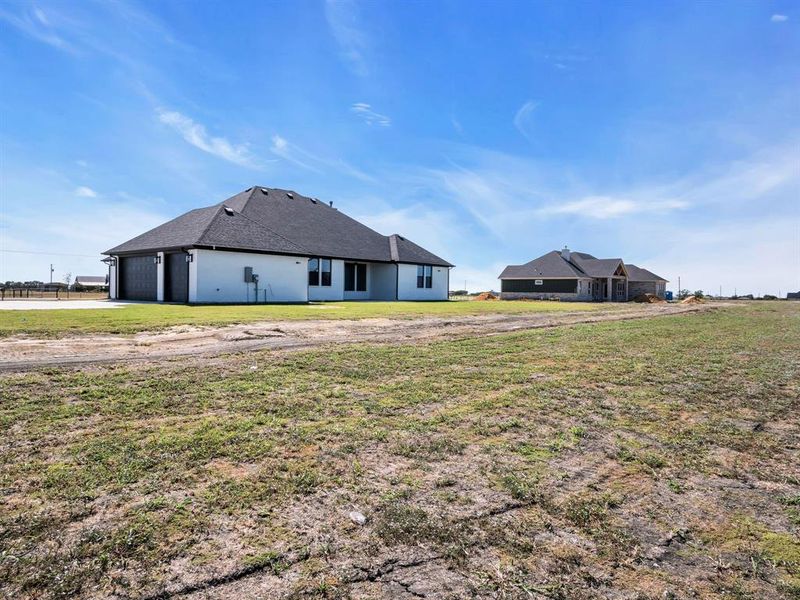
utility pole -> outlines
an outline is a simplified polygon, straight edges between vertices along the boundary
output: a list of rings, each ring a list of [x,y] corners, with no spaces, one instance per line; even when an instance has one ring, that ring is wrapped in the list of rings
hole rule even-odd
[[[679,300],[681,297],[681,278],[679,275],[678,280],[678,291],[677,296]]]
[[[722,287],[720,284],[719,291],[719,296],[721,299],[722,295]]]
[[[53,281],[53,276],[54,268],[52,262],[50,265],[50,282],[52,285]]]

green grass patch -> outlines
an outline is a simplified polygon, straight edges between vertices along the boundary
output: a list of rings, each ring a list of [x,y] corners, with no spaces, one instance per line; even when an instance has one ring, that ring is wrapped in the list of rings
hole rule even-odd
[[[267,321],[292,320],[388,318],[413,318],[419,316],[459,316],[493,314],[517,314],[599,310],[603,305],[594,303],[499,301],[491,302],[469,301],[442,301],[438,302],[333,302],[290,305],[240,305],[198,306],[159,304],[132,304],[117,308],[68,310],[40,310],[0,311],[0,337],[21,334],[53,337],[70,334],[104,333],[125,334],[158,330],[180,325],[199,326],[215,326]]]

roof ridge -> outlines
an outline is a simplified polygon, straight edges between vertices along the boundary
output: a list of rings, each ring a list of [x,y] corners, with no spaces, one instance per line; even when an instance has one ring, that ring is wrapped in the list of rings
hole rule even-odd
[[[392,234],[387,238],[389,239],[390,259],[393,261],[399,262],[399,253],[397,245],[397,240],[398,234]]]
[[[224,202],[217,205],[217,210],[213,214],[206,225],[201,232],[199,236],[197,236],[197,244],[201,241],[208,231],[218,215],[219,215],[220,210],[225,210],[226,206]]]
[[[251,218],[241,212],[229,207],[227,208],[249,221],[264,229],[274,235],[288,242],[294,246],[307,253],[312,254],[312,252],[298,243],[275,231],[261,222]],[[252,192],[245,205],[249,201],[252,196]],[[224,203],[219,208],[225,208]],[[203,235],[206,234],[204,230]]]

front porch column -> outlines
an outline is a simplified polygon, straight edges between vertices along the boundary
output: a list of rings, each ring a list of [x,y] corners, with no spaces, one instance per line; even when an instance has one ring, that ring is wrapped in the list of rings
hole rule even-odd
[[[608,301],[612,301],[613,297],[612,289],[612,281],[613,281],[612,277],[608,277],[607,282],[607,299]]]
[[[625,282],[625,297],[624,299],[626,302],[629,301],[629,293],[628,284],[628,280],[626,277]]]

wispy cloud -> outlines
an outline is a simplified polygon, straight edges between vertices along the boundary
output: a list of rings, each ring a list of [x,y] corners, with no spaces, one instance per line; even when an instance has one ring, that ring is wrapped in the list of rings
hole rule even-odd
[[[539,211],[541,215],[553,215],[562,214],[599,219],[608,219],[643,213],[663,213],[689,207],[688,202],[680,200],[670,200],[646,201],[606,196],[589,196],[576,201],[542,207]]]
[[[272,144],[269,150],[277,156],[300,167],[318,173],[322,172],[309,162],[307,153],[298,147],[289,143],[286,139],[276,133],[272,138]]]
[[[190,118],[176,111],[170,111],[162,109],[157,109],[158,118],[160,122],[170,127],[181,135],[185,141],[203,151],[233,163],[250,168],[259,168],[246,144],[233,144],[223,137],[216,137],[209,135],[205,127],[201,124],[197,123]]]
[[[340,49],[340,54],[352,72],[357,75],[363,77],[367,76],[369,72],[365,55],[369,45],[367,37],[360,22],[360,14],[358,5],[352,0],[326,0],[325,7],[325,14],[330,30]]]
[[[790,18],[786,15],[780,14],[773,14],[771,17],[771,21],[776,23],[785,22]]]
[[[366,123],[369,125],[377,125],[383,127],[389,127],[391,124],[391,120],[388,116],[375,112],[372,108],[370,104],[358,102],[360,103],[354,103],[351,107],[351,111],[361,118]]]
[[[75,191],[75,196],[85,198],[96,198],[97,194],[94,190],[89,187],[85,186],[78,186]]]
[[[451,116],[450,119],[453,128],[459,136],[464,137],[465,131],[461,123],[455,116]]]
[[[15,14],[0,8],[0,19],[5,21],[30,38],[46,44],[63,51],[73,54],[77,52],[75,47],[58,34],[44,10],[36,6],[28,7],[23,6],[23,10],[19,13]]]
[[[273,154],[295,165],[318,174],[322,174],[327,171],[332,171],[367,182],[374,182],[375,179],[342,159],[332,159],[317,155],[289,141],[276,133],[272,138],[270,150]]]
[[[520,107],[515,115],[513,122],[516,129],[525,137],[530,140],[531,136],[530,130],[531,124],[531,118],[534,111],[535,111],[539,104],[536,102],[529,100]]]
[[[558,70],[567,71],[572,71],[581,63],[583,63],[589,60],[589,56],[580,52],[547,52],[541,55],[545,62],[546,62]]]

